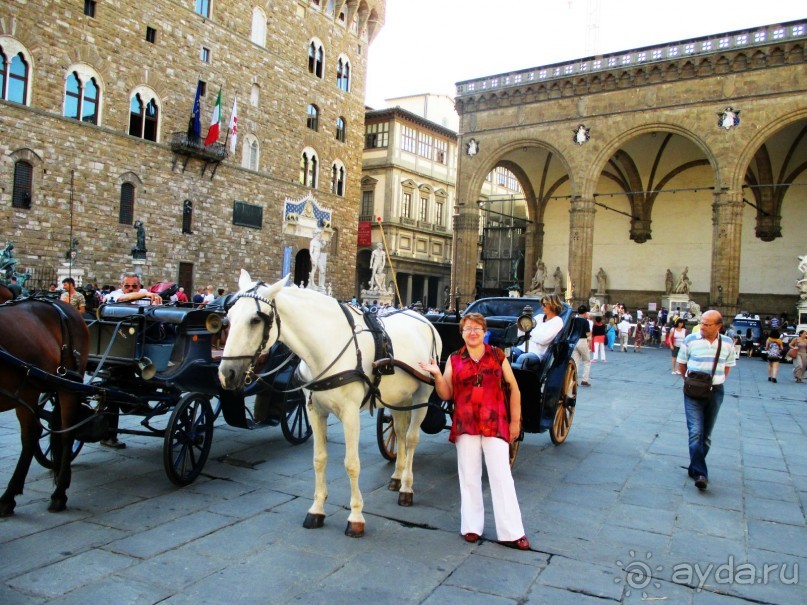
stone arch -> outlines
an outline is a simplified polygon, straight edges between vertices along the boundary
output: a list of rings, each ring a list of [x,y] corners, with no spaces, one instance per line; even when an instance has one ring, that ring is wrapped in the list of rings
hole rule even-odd
[[[671,123],[654,122],[635,127],[622,132],[603,147],[591,161],[589,170],[582,182],[582,187],[580,193],[584,198],[592,198],[595,192],[594,188],[608,161],[625,143],[643,134],[649,134],[655,132],[667,132],[679,135],[689,140],[702,150],[709,161],[715,176],[714,181],[716,186],[720,183],[719,172],[719,165],[714,153],[704,140],[691,129]]]
[[[130,171],[121,174],[117,179],[117,184],[118,188],[125,183],[129,183],[133,184],[137,187],[142,187],[143,183],[142,179],[138,175]]]
[[[746,142],[742,150],[738,153],[735,164],[726,173],[726,186],[733,191],[740,191],[744,183],[746,171],[758,149],[774,134],[789,125],[800,120],[807,119],[807,106],[779,116],[766,124],[759,124],[758,128]]]

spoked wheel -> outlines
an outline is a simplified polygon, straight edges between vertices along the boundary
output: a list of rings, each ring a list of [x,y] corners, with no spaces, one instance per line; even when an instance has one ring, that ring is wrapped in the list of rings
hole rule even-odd
[[[395,461],[397,458],[397,437],[394,428],[394,421],[392,415],[384,408],[377,408],[377,443],[382,456],[389,461]]]
[[[53,469],[53,454],[51,446],[50,433],[45,431],[40,431],[40,438],[36,443],[34,449],[34,456],[39,464],[45,468],[49,469]],[[38,403],[38,410],[41,423],[49,428],[53,429],[53,416],[57,395],[56,393],[41,393]],[[84,441],[74,440],[73,443],[70,460],[74,460],[84,445]]]
[[[553,443],[557,445],[563,443],[566,439],[571,427],[575,411],[578,384],[577,379],[577,370],[576,365],[572,359],[568,364],[561,392],[558,400],[553,424],[550,430],[550,436]]]
[[[163,460],[166,473],[171,481],[178,486],[184,486],[193,482],[201,472],[207,459],[212,443],[214,416],[209,397],[194,393],[189,393],[182,396],[172,412],[164,437]]]
[[[305,396],[302,391],[297,391],[288,395],[285,404],[285,410],[280,419],[282,432],[287,441],[293,445],[298,445],[304,443],[311,436],[312,432],[307,413]]]

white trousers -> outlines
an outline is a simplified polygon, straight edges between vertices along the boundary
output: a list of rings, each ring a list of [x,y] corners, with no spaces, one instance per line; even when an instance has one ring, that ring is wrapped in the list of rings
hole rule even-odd
[[[605,342],[594,342],[594,351],[593,360],[598,360],[598,354],[601,361],[606,361],[606,356],[605,351],[607,346]]]
[[[485,437],[462,434],[457,437],[456,442],[461,500],[461,533],[483,534],[485,517],[482,484],[482,461],[483,453],[487,471],[492,501],[498,541],[512,541],[517,540],[525,535],[519,506],[509,463],[509,445],[504,440],[494,437]]]
[[[591,353],[588,340],[584,337],[579,339],[573,352],[572,356],[577,366],[578,375],[582,376],[581,380],[589,383],[591,366]]]

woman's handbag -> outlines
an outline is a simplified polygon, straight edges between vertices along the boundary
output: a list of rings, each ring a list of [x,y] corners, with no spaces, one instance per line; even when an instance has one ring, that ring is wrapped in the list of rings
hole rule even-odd
[[[695,399],[709,399],[713,388],[712,381],[715,372],[721,349],[722,343],[722,339],[718,333],[718,349],[714,360],[711,374],[709,373],[696,371],[688,372],[684,378],[684,392],[686,396]]]
[[[795,359],[798,355],[798,349],[796,348],[790,348],[787,352],[787,357],[791,359]]]

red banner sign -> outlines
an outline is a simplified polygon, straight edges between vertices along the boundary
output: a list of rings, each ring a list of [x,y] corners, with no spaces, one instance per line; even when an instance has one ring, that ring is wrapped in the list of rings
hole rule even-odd
[[[372,223],[368,221],[362,221],[358,223],[358,229],[357,246],[371,246],[372,242]]]

